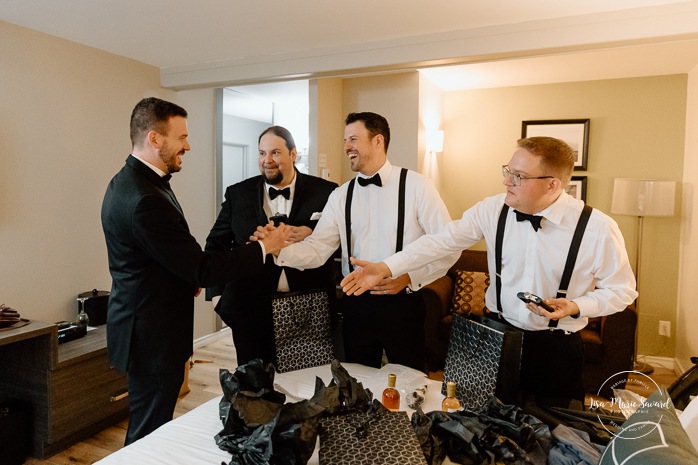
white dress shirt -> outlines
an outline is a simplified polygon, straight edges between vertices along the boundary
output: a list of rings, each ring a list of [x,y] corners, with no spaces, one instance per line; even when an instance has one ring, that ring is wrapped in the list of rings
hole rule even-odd
[[[265,200],[264,205],[264,210],[268,218],[277,214],[283,214],[289,216],[295,192],[295,188],[297,177],[294,170],[294,177],[290,184],[287,186],[290,190],[289,200],[279,194],[276,198],[272,200],[269,194],[269,189],[278,189],[275,187],[265,182],[265,191],[264,196]]]
[[[289,199],[287,199],[281,195],[278,195],[272,200],[269,194],[269,189],[278,189],[270,184],[265,183],[264,202],[264,211],[268,218],[278,215],[285,215],[288,217],[290,213],[295,192],[295,188],[297,177],[294,169],[294,177],[290,184],[287,186],[290,191]],[[290,288],[287,277],[284,270],[282,269],[277,286],[277,292],[286,292],[290,291]]]
[[[502,254],[501,293],[503,316],[514,325],[523,329],[537,330],[547,328],[549,319],[531,313],[517,297],[517,292],[526,291],[539,295],[543,299],[556,297],[573,234],[584,203],[563,192],[551,206],[536,214],[544,216],[540,230],[536,232],[528,221],[517,222],[514,210],[510,208],[506,223]],[[575,332],[586,326],[589,317],[606,315],[621,311],[637,297],[635,278],[629,263],[623,237],[615,221],[605,214],[594,208],[586,229],[568,289],[567,298],[579,305],[580,318],[566,317],[560,320],[558,328]],[[491,272],[491,284],[486,293],[486,306],[493,311],[497,310],[495,278],[495,245],[498,220],[506,195],[501,194],[483,200],[465,212],[460,220],[450,223],[442,233],[423,237],[406,247],[404,251],[384,260],[394,275],[423,266],[435,258],[455,250],[463,250],[484,239],[488,249],[488,265]]]
[[[398,198],[400,169],[387,162],[378,170],[382,183],[382,188],[374,185],[360,186],[357,181],[354,186],[351,215],[351,255],[359,259],[375,262],[382,260],[396,252]],[[278,257],[277,264],[301,269],[314,268],[323,264],[341,244],[342,248],[342,271],[345,276],[350,272],[346,245],[345,206],[349,182],[345,183],[331,194],[313,233],[303,241],[282,249]],[[421,174],[409,170],[406,181],[405,200],[404,245],[409,244],[421,236],[440,231],[451,221],[449,213],[432,182]],[[460,255],[460,251],[442,255],[440,259],[409,273],[412,290],[417,290],[444,275]]]

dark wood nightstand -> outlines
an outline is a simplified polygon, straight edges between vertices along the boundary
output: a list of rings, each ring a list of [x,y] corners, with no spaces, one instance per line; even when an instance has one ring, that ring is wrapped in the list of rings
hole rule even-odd
[[[32,455],[43,459],[52,455],[128,416],[128,407],[126,375],[109,366],[106,348],[106,326],[101,326],[87,332],[84,337],[58,345],[56,325],[33,321],[29,325],[13,330],[0,332],[0,399],[17,399],[31,405],[33,428]]]

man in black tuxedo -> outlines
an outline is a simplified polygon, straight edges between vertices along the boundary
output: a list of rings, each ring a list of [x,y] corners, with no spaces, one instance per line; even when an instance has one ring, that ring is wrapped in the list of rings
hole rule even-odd
[[[181,208],[169,184],[170,175],[181,170],[182,158],[190,148],[187,138],[186,110],[172,103],[155,98],[146,98],[137,104],[131,115],[130,134],[133,147],[124,167],[111,179],[103,201],[101,216],[107,247],[110,271],[113,281],[108,305],[107,332],[108,355],[111,365],[128,373],[130,419],[126,439],[128,445],[171,420],[184,374],[185,363],[193,351],[194,298],[202,287],[224,280],[262,273],[265,254],[278,249],[288,237],[288,230],[261,246],[254,244],[232,250],[216,252],[204,252],[190,233]]]
[[[279,126],[273,126],[266,129],[259,137],[259,166],[261,174],[228,187],[218,218],[207,239],[206,251],[235,250],[249,242],[251,236],[259,225],[266,225],[271,217],[291,226],[291,242],[298,242],[310,235],[319,219],[328,197],[338,184],[301,173],[294,167],[297,154],[294,140],[288,130]],[[268,257],[262,275],[244,277],[207,290],[207,297],[213,301],[216,311],[232,331],[238,364],[242,365],[257,357],[274,364],[276,358],[270,296],[280,292],[320,289],[327,290],[332,299],[334,292],[335,284],[331,258],[321,267],[304,271],[276,266],[272,257]]]

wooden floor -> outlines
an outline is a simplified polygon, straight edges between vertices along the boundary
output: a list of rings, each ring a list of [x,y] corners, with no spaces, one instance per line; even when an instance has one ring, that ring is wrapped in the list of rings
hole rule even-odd
[[[190,370],[188,383],[191,391],[181,397],[176,406],[175,418],[191,410],[222,393],[218,379],[219,368],[226,368],[232,371],[237,367],[234,348],[231,336],[227,332],[219,339],[207,345],[195,350],[193,358],[194,363]],[[127,424],[127,419],[45,460],[30,458],[25,463],[31,465],[74,465],[91,464],[119,449],[123,446]],[[651,377],[659,385],[668,387],[677,377],[671,369],[657,367]],[[629,388],[646,397],[652,392],[643,392],[642,387],[648,383],[630,383]],[[430,373],[430,378],[439,379],[440,373]]]
[[[191,410],[222,393],[218,378],[219,368],[226,368],[233,371],[237,366],[232,338],[229,333],[208,345],[195,350],[193,358],[194,363],[190,370],[188,383],[190,392],[182,396],[177,404],[174,416],[177,417]],[[103,458],[122,447],[124,442],[128,420],[125,420],[45,460],[30,458],[24,463],[30,465],[74,465],[91,464]]]
[[[657,387],[663,387],[668,388],[678,377],[672,369],[656,366],[651,374],[646,375],[630,373],[628,377],[628,381],[625,388],[630,391],[634,392],[645,398],[649,397],[652,393],[656,391]],[[594,404],[603,406],[609,410],[619,412],[618,403],[612,404],[606,399],[592,395],[586,394],[585,404],[588,408],[592,403],[592,399],[595,401]]]

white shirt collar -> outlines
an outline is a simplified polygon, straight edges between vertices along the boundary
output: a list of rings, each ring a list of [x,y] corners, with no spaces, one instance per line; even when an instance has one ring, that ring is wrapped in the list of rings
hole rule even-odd
[[[149,162],[138,156],[134,154],[130,154],[135,158],[136,158],[154,171],[159,177],[163,177],[168,173],[166,173],[160,169]]]
[[[393,167],[387,158],[385,162],[379,169],[375,174],[379,174],[381,179],[383,183],[387,180],[391,173]],[[357,177],[365,178],[369,178],[373,176],[367,176],[361,173],[357,173]]]
[[[548,207],[537,214],[546,218],[546,220],[551,222],[555,224],[559,224],[561,223],[570,200],[575,200],[572,197],[563,190],[562,190],[558,198]]]

